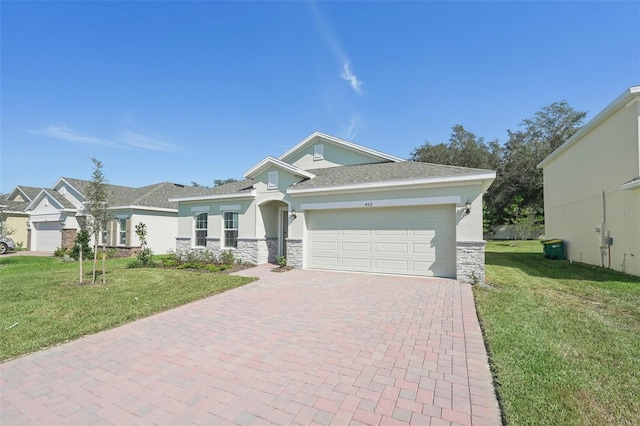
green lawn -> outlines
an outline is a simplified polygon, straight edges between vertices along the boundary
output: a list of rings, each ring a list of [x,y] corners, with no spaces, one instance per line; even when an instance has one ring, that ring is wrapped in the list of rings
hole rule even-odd
[[[115,259],[107,261],[107,285],[78,285],[78,262],[63,262],[60,258],[46,257],[34,257],[14,255],[0,258],[0,361],[35,351],[116,326],[251,282],[253,278],[170,269],[127,269],[126,264],[132,259]],[[85,262],[86,280],[90,280],[91,262]]]
[[[544,259],[539,241],[526,242],[491,242],[487,245],[486,266],[487,281],[493,288],[473,287],[478,310],[488,348],[498,393],[506,423],[512,425],[611,425],[638,424],[640,417],[640,278],[626,275],[587,265]]]

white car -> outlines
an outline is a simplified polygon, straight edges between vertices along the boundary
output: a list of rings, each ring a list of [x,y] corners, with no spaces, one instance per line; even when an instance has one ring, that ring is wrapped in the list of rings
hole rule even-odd
[[[9,251],[14,250],[16,246],[14,241],[11,238],[2,236],[1,238],[0,236],[0,254],[4,254],[8,252]]]

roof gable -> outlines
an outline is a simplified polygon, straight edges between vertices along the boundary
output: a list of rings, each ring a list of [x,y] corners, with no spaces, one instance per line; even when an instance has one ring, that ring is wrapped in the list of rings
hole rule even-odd
[[[250,169],[244,173],[244,177],[248,179],[253,179],[266,170],[274,167],[288,172],[293,175],[307,178],[312,179],[315,175],[307,171],[301,169],[297,167],[286,163],[278,159],[268,156],[261,161]]]
[[[36,197],[31,201],[27,207],[27,210],[32,210],[32,211],[41,206],[41,204],[45,199],[49,205],[43,207],[47,208],[51,207],[54,209],[63,210],[74,209],[76,207],[54,190],[42,189]]]
[[[315,132],[308,137],[280,156],[278,159],[282,161],[296,166],[302,169],[308,170],[312,168],[322,168],[348,165],[403,161],[403,159],[329,135],[318,132]],[[315,145],[322,145],[320,152],[314,151]]]
[[[640,86],[632,86],[626,90],[605,108],[586,124],[582,127],[568,139],[537,165],[537,168],[544,168],[561,155],[577,142],[585,135],[590,132],[622,108],[627,108],[637,102],[640,102]]]

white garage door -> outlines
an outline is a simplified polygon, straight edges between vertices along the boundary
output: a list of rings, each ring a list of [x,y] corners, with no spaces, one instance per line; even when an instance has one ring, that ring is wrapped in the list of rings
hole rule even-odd
[[[436,207],[413,207],[366,209],[320,210],[306,212],[307,217],[308,235],[307,263],[309,268],[320,269],[443,277],[455,277],[455,212],[453,206],[440,206]]]
[[[58,222],[43,222],[39,223],[34,223],[35,233],[35,251],[43,251],[52,252],[61,246],[61,233],[62,225]]]

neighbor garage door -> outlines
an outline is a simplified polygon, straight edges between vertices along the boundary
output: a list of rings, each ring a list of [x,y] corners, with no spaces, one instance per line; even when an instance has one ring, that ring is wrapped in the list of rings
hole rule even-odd
[[[437,207],[406,207],[398,208],[319,210],[305,212],[308,229],[307,264],[309,268],[334,270],[444,277],[455,277],[455,212],[453,206],[439,206]]]
[[[62,225],[58,222],[42,222],[38,223],[34,223],[35,237],[35,251],[43,251],[52,252],[61,246],[61,233]]]

